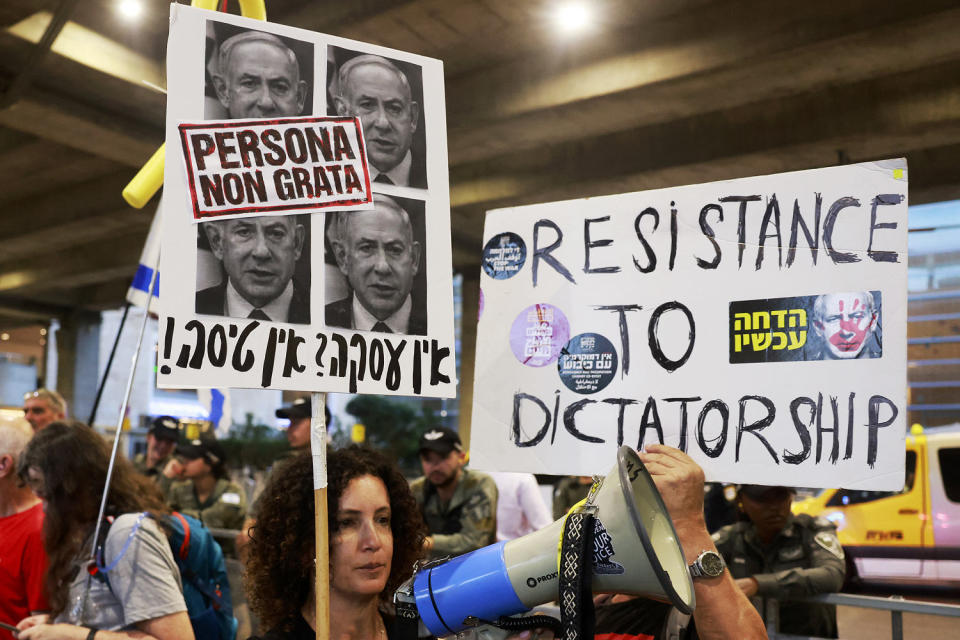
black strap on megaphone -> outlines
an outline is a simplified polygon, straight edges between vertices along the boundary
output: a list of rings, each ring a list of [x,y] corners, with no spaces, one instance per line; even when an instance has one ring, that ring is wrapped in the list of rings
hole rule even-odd
[[[590,509],[582,511],[570,513],[565,520],[561,542],[559,576],[559,602],[563,632],[561,640],[592,640],[594,636],[595,622],[595,614],[592,597],[592,586],[593,564],[590,554],[593,548],[594,530],[594,516]]]

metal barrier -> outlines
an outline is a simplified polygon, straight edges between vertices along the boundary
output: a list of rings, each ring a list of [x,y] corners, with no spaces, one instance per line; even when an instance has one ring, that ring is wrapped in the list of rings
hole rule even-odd
[[[903,640],[903,613],[913,613],[951,617],[960,617],[960,605],[944,604],[906,600],[901,596],[879,597],[833,593],[791,600],[891,611],[891,640]],[[779,625],[779,601],[768,598],[762,611],[770,640],[823,640],[815,637],[801,636],[781,633],[776,630]]]

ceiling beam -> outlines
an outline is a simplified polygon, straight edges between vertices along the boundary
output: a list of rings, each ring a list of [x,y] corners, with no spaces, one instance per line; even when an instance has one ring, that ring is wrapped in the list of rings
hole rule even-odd
[[[776,3],[762,2],[745,5],[718,2],[716,17],[697,12],[670,21],[637,48],[637,33],[610,35],[609,50],[599,57],[576,61],[538,57],[449,80],[447,89],[451,165],[459,165],[522,149],[675,120],[711,111],[901,72],[960,58],[960,8],[917,15],[916,7],[893,3],[878,8],[874,2],[837,3],[830,0],[817,0],[793,6],[797,11],[785,12]],[[923,8],[940,8],[944,2],[929,2]],[[857,6],[870,4],[878,9],[858,10]],[[757,30],[742,27],[753,22]],[[632,36],[634,45],[621,40]],[[897,8],[902,15],[888,15]],[[712,25],[705,33],[702,24]]]

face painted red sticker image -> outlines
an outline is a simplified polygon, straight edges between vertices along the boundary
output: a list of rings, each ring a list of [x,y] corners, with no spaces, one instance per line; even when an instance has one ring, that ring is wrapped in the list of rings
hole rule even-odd
[[[818,297],[814,305],[813,322],[814,329],[822,338],[827,352],[823,355],[835,359],[850,359],[860,357],[868,343],[873,338],[877,324],[879,312],[872,293],[868,291],[847,293],[825,294]]]

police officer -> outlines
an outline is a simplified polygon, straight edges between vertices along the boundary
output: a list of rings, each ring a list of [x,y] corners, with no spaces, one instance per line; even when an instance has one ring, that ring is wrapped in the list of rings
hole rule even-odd
[[[741,590],[749,597],[767,597],[779,600],[779,631],[788,634],[834,638],[838,637],[835,606],[815,603],[789,602],[791,598],[839,591],[843,584],[845,573],[844,554],[833,524],[822,517],[814,518],[806,514],[792,515],[790,507],[794,492],[792,488],[755,485],[742,485],[738,493],[738,505],[746,520],[722,528],[713,535],[714,542]]]
[[[179,436],[179,424],[176,418],[169,416],[160,416],[153,420],[147,435],[147,448],[146,452],[138,454],[133,458],[133,465],[140,473],[155,480],[164,496],[168,496],[173,479],[163,473],[166,466],[171,461],[173,452]]]
[[[173,509],[194,517],[210,528],[240,529],[246,513],[246,497],[242,488],[228,479],[223,448],[213,439],[203,437],[178,446],[176,452],[182,468],[181,475],[185,480],[174,483],[170,490],[169,501]],[[217,538],[225,554],[232,554],[235,548],[233,539]]]
[[[457,433],[449,428],[437,427],[427,431],[420,437],[419,450],[424,476],[411,483],[411,489],[420,507],[430,533],[424,544],[431,558],[459,555],[494,543],[496,538],[497,487],[491,476],[464,468],[467,457]]]

